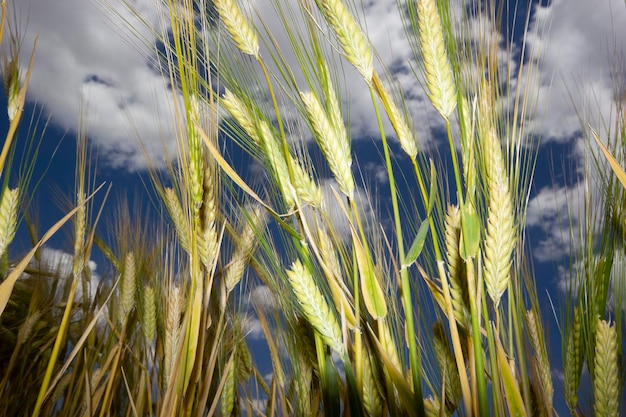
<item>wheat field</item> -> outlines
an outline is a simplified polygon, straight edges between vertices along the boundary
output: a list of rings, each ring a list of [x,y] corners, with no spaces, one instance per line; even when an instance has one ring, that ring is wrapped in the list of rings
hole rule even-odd
[[[13,157],[24,138],[18,134],[38,46],[20,42],[20,30],[11,24],[11,4],[2,1],[2,65],[9,122],[0,160],[3,181],[0,200],[0,415],[61,416],[504,416],[618,416],[624,414],[624,263],[626,174],[624,170],[626,128],[623,109],[617,104],[613,129],[594,127],[580,114],[589,154],[585,170],[604,173],[595,178],[602,193],[584,196],[591,210],[569,231],[583,242],[570,256],[572,282],[555,309],[563,353],[560,370],[546,338],[552,318],[541,305],[526,228],[527,211],[541,135],[529,121],[540,100],[541,50],[500,45],[508,33],[492,36],[492,28],[504,28],[504,3],[419,0],[396,3],[411,54],[409,75],[421,85],[426,112],[417,112],[399,78],[371,42],[361,3],[338,0],[271,0],[277,21],[265,23],[251,3],[234,0],[153,0],[165,24],[135,28],[138,35],[147,30],[160,41],[151,47],[164,83],[169,86],[176,155],[162,167],[146,153],[152,212],[122,201],[100,203],[111,189],[96,182],[86,126],[79,120],[74,188],[66,215],[41,235],[27,205],[35,160],[19,161]],[[362,144],[353,108],[366,108],[384,187],[370,182],[356,152]],[[42,268],[44,245],[63,228],[71,237],[70,267],[62,271]],[[20,224],[29,231],[32,246],[24,255],[11,251]],[[114,272],[95,281],[90,261],[97,252]],[[246,175],[228,150],[234,147],[247,156],[256,169]],[[17,70],[21,48],[33,48],[27,72]],[[130,24],[103,0],[101,6],[115,24]],[[124,5],[139,18],[134,1]],[[515,23],[527,28],[530,14]],[[259,338],[249,338],[253,322]],[[290,42],[278,43],[278,30]],[[25,164],[16,176],[14,165]]]

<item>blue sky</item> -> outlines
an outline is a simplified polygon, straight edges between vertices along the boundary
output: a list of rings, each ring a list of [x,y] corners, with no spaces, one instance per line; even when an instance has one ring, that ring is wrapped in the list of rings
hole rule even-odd
[[[35,106],[51,121],[45,134],[36,176],[45,174],[36,196],[43,228],[63,213],[53,207],[59,190],[72,195],[76,130],[84,114],[90,144],[94,147],[99,180],[113,182],[113,195],[145,190],[141,175],[146,166],[142,148],[156,164],[165,161],[175,149],[170,113],[171,93],[154,67],[150,54],[119,21],[107,15],[106,8],[94,0],[20,0],[15,2],[22,22],[28,21],[24,35],[22,63],[26,63],[35,34],[40,35],[28,98],[29,105],[23,121],[28,121]],[[546,302],[544,314],[549,313],[545,291],[558,296],[564,277],[564,255],[569,251],[561,236],[558,213],[567,213],[568,203],[575,222],[579,219],[578,200],[582,185],[580,167],[585,151],[577,110],[602,134],[600,119],[609,118],[616,99],[613,86],[614,56],[623,54],[626,40],[626,6],[623,0],[556,0],[534,4],[528,44],[543,54],[539,107],[532,117],[542,141],[528,214],[540,299]],[[370,39],[378,51],[382,62],[403,64],[411,56],[394,0],[376,0],[368,3],[364,11]],[[386,187],[382,167],[372,161],[378,158],[371,138],[377,136],[378,128],[370,114],[368,90],[352,84],[358,77],[348,77],[344,92],[349,92],[354,149],[358,159],[374,183],[371,188]],[[425,94],[410,72],[398,72],[398,79],[409,96],[406,104],[417,120],[428,121],[416,127],[419,138],[432,138],[431,132],[441,128],[439,119],[424,102]],[[131,0],[131,4],[140,11],[146,20],[157,26],[162,25],[162,16],[149,0]],[[271,26],[274,19],[269,1],[257,0],[251,3]],[[119,0],[110,0],[110,5],[132,22],[137,22],[124,8]],[[59,237],[50,247],[66,250],[70,247]],[[553,343],[560,343],[560,338],[554,329],[549,337]],[[141,35],[152,41],[152,33],[144,30]]]

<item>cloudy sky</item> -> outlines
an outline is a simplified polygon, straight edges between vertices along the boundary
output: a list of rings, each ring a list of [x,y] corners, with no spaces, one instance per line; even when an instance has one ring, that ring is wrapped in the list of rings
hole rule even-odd
[[[39,36],[34,70],[29,91],[29,102],[40,107],[53,124],[46,135],[46,151],[51,152],[57,147],[50,145],[65,135],[64,143],[46,174],[56,178],[61,188],[74,176],[68,169],[74,134],[84,114],[89,139],[97,150],[99,168],[117,180],[118,188],[137,180],[133,175],[145,168],[145,150],[153,162],[163,161],[174,148],[170,114],[171,93],[156,70],[150,52],[120,20],[111,15],[111,7],[132,23],[148,43],[155,40],[118,0],[111,0],[108,7],[99,0],[15,0],[20,22],[28,22],[25,31],[22,62],[26,63],[34,37]],[[553,284],[559,275],[554,265],[568,249],[563,245],[558,213],[570,213],[575,220],[580,215],[577,203],[582,186],[579,168],[585,151],[579,113],[602,133],[600,119],[610,120],[615,100],[623,100],[624,91],[615,92],[615,80],[623,81],[623,72],[617,71],[616,57],[623,57],[626,38],[626,6],[623,0],[553,0],[533,3],[528,44],[543,56],[539,79],[541,85],[539,107],[535,118],[542,139],[535,185],[530,203],[528,223],[533,229],[535,262],[549,265],[554,277],[547,280]],[[411,53],[405,37],[395,0],[368,1],[363,11],[370,39],[378,51],[381,61],[395,68],[398,80],[407,93],[407,105],[417,120],[426,120],[415,127],[420,138],[431,137],[430,131],[439,127],[439,120],[424,103],[424,93],[406,64]],[[352,132],[355,139],[366,138],[359,149],[371,149],[371,138],[379,132],[369,112],[369,94],[356,77],[350,77],[349,68],[343,93],[350,98]],[[145,19],[156,27],[162,27],[159,9],[153,6],[153,0],[127,0]],[[251,6],[262,15],[270,27],[279,27],[270,0],[256,0]],[[377,169],[363,156],[363,167]],[[279,43],[286,44],[281,34],[277,32]]]
[[[97,149],[100,166],[121,172],[142,170],[145,166],[144,149],[153,161],[159,164],[173,149],[173,133],[169,122],[171,94],[154,65],[151,53],[130,29],[111,13],[112,8],[130,22],[143,39],[153,43],[155,37],[117,0],[112,0],[106,6],[104,0],[20,0],[17,4],[19,21],[27,22],[22,55],[25,64],[35,35],[40,35],[28,100],[41,106],[45,114],[50,116],[56,131],[68,132],[68,142],[84,114],[90,141]],[[529,225],[542,227],[548,233],[543,244],[552,247],[558,234],[552,227],[556,208],[562,209],[579,187],[572,178],[562,178],[563,156],[579,158],[586,147],[580,142],[581,128],[577,112],[582,112],[593,126],[599,126],[599,118],[610,118],[616,96],[613,79],[616,65],[614,57],[623,53],[623,43],[626,39],[626,8],[621,0],[590,2],[586,0],[559,0],[533,4],[528,45],[542,54],[540,105],[536,119],[542,136],[543,148],[555,151],[554,179],[549,170],[538,170],[534,197],[529,215]],[[424,103],[424,93],[406,64],[411,54],[394,0],[368,1],[364,11],[369,36],[383,62],[394,67],[397,79],[407,93],[407,106],[420,122],[415,128],[419,138],[434,137],[428,130],[437,128],[439,120]],[[344,92],[348,92],[353,135],[355,139],[376,136],[377,128],[370,113],[368,91],[348,72]],[[159,9],[153,5],[153,0],[133,0],[128,2],[153,26],[162,27]],[[271,28],[280,27],[269,0],[257,0],[253,6]],[[286,45],[283,33],[275,31],[280,43]],[[525,6],[523,1],[518,14],[523,16]],[[523,17],[518,17],[518,25],[523,24]],[[548,252],[541,250],[542,261]],[[554,256],[560,255],[559,249],[555,249]]]

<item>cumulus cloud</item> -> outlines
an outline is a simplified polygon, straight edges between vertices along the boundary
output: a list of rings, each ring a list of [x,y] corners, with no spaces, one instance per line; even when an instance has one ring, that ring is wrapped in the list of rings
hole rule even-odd
[[[111,166],[134,170],[146,166],[140,148],[144,147],[154,163],[159,164],[167,153],[173,149],[172,129],[167,122],[170,112],[171,93],[164,83],[162,77],[148,58],[151,53],[128,27],[118,24],[112,13],[106,16],[104,2],[99,6],[90,1],[66,0],[51,2],[43,0],[23,0],[15,3],[25,31],[21,60],[22,67],[26,64],[36,35],[38,40],[28,98],[42,106],[52,117],[52,121],[63,129],[75,131],[83,118],[89,135],[99,149],[99,153]],[[154,38],[122,4],[121,0],[112,0],[112,6],[140,32],[147,42],[154,42]],[[130,1],[150,24],[158,25],[158,9],[145,1]],[[143,139],[141,146],[136,137]]]
[[[99,154],[112,166],[132,170],[145,168],[142,145],[156,164],[171,155],[174,149],[174,132],[171,123],[171,92],[155,65],[154,51],[142,43],[130,28],[112,15],[102,3],[73,0],[22,0],[16,3],[21,21],[28,19],[21,63],[26,63],[35,34],[39,34],[36,62],[28,97],[51,113],[53,122],[64,129],[76,129],[84,111],[88,134],[99,149]],[[534,4],[527,39],[527,49],[532,49],[542,59],[535,85],[539,90],[538,109],[532,117],[541,122],[536,126],[544,141],[575,142],[582,140],[579,114],[599,130],[600,136],[604,137],[601,120],[608,120],[616,102],[623,99],[624,91],[616,91],[614,81],[622,76],[615,61],[623,55],[626,9],[621,0],[590,2],[586,0],[555,0]],[[432,138],[431,130],[440,128],[440,118],[434,117],[423,88],[411,69],[414,59],[395,0],[366,1],[358,13],[378,56],[377,68],[382,70],[382,62],[389,68],[394,79],[405,91],[405,103],[414,120],[420,121],[415,128],[419,139]],[[341,90],[353,138],[370,138],[379,136],[367,87],[350,65],[338,66],[342,83]],[[284,52],[290,49],[289,42],[271,2],[258,1],[244,5],[248,14],[253,15],[258,29],[262,30],[262,22],[273,31],[276,41]],[[150,24],[162,32],[168,28],[162,11],[153,0],[133,0],[128,3]],[[157,39],[123,4],[123,0],[109,0],[109,7],[128,20],[146,44],[155,45]],[[559,205],[575,194],[580,185],[542,190],[531,204],[531,218],[545,203],[549,192],[556,192],[555,200]],[[471,23],[466,36],[483,36],[494,31],[478,21]],[[451,2],[451,10],[457,20],[464,1]],[[545,229],[555,220],[554,211],[543,212]],[[284,53],[292,70],[299,68],[294,54]],[[502,41],[500,55],[505,61],[509,59]],[[297,81],[308,89],[303,77],[295,70]],[[511,45],[510,50],[519,51],[522,45]],[[294,9],[297,0],[285,0]],[[538,178],[540,187],[545,186],[545,179]],[[329,33],[328,38],[336,45],[335,37]],[[566,251],[555,250],[555,258]],[[292,27],[307,27],[296,22]],[[540,245],[538,252],[546,253]]]
[[[36,32],[40,37],[29,97],[51,111],[54,122],[69,130],[77,126],[83,110],[87,108],[87,130],[110,165],[139,169],[145,165],[135,136],[141,138],[151,157],[157,162],[173,150],[173,131],[167,122],[171,117],[171,92],[154,66],[152,51],[140,43],[134,29],[147,44],[155,44],[155,36],[118,0],[110,0],[109,5],[133,26],[132,30],[115,17],[104,6],[80,0],[63,0],[52,2],[42,0],[21,0],[18,5],[20,16],[28,19],[23,63]],[[563,141],[568,140],[579,128],[579,121],[572,105],[584,106],[592,92],[597,101],[590,106],[603,115],[615,98],[611,83],[611,61],[622,48],[619,32],[626,26],[626,10],[619,0],[598,3],[581,0],[554,0],[546,6],[535,5],[528,44],[543,55],[539,114],[547,114],[542,129],[545,138]],[[416,120],[428,120],[415,127],[420,138],[430,138],[429,129],[438,127],[439,117],[427,117],[430,109],[426,95],[411,69],[412,53],[395,0],[366,1],[362,10],[364,26],[381,62],[390,68],[393,76],[406,93],[406,105]],[[377,136],[378,130],[367,87],[350,66],[342,66],[343,95],[350,110],[352,133],[355,138]],[[254,15],[259,29],[262,21],[271,28],[282,51],[289,51],[289,42],[271,2],[256,1],[247,10]],[[147,22],[160,30],[166,29],[161,8],[152,0],[136,0],[128,2]],[[298,67],[293,54],[284,53],[292,70]],[[452,2],[452,11],[457,14],[464,2]],[[479,31],[490,30],[475,23]],[[544,29],[550,27],[549,42]],[[306,28],[296,22],[293,26]],[[295,0],[288,1],[295,8]],[[336,44],[332,34],[327,35]]]

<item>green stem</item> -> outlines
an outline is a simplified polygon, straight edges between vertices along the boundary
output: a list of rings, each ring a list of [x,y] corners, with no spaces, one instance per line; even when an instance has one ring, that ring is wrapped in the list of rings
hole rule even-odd
[[[482,298],[482,275],[478,274],[478,282],[476,282],[474,265],[472,257],[467,259],[466,263],[467,267],[468,291],[470,295],[469,300],[472,325],[472,337],[475,354],[475,361],[478,396],[479,416],[485,416],[489,415],[489,411],[486,386],[486,380],[484,371],[483,352],[481,337],[480,326],[477,305],[483,305]]]
[[[422,372],[420,356],[418,352],[415,333],[414,314],[411,290],[407,268],[401,268],[401,296],[405,312],[406,328],[409,350],[410,366],[412,377],[415,407],[419,417],[425,417],[425,413],[422,390],[421,377]],[[397,194],[389,150],[388,144],[382,123],[380,112],[376,103],[376,99],[372,88],[369,89],[376,114],[382,141],[386,167],[389,178],[390,191],[394,216],[395,228],[400,261],[403,262],[405,256],[404,252],[401,222],[397,198]]]

